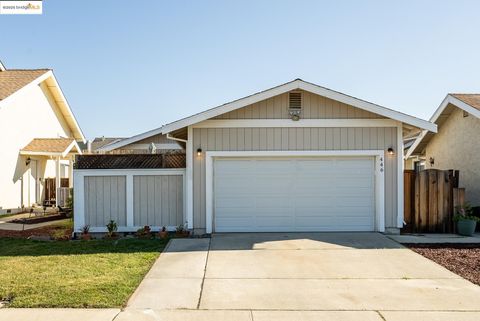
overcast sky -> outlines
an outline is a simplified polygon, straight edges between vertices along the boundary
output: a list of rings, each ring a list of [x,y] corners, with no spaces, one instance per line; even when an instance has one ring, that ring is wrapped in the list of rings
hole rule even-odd
[[[87,1],[44,0],[43,16],[0,16],[0,58],[7,68],[52,68],[87,138],[98,136],[129,136],[264,89],[298,78],[422,118],[428,119],[448,92],[480,92],[480,18],[480,1],[297,1],[107,1]]]

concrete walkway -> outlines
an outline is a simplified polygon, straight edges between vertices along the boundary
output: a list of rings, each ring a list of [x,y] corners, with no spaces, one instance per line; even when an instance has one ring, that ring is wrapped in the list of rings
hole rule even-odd
[[[471,237],[458,235],[459,234],[445,234],[428,233],[424,234],[414,234],[392,235],[387,236],[398,243],[407,244],[445,244],[452,243],[469,244],[473,244],[480,243],[480,235],[478,232]]]
[[[377,321],[420,320],[452,320],[461,321],[480,320],[480,288],[380,234],[371,233],[266,233],[262,234],[233,234],[215,235],[210,239],[177,239],[170,242],[132,297],[123,311],[113,310],[95,310],[81,320],[105,321],[148,320],[237,320],[241,321],[286,320],[373,320]],[[51,321],[80,318],[85,310],[54,310],[36,315],[36,311],[25,312],[11,309],[0,309],[0,320],[25,320],[26,313],[30,313],[28,320]]]
[[[15,219],[27,218],[33,216],[28,213],[23,213],[17,215],[5,217],[0,217],[0,230],[17,231],[29,230],[38,228],[58,223],[64,221],[71,220],[69,219],[57,220],[44,222],[40,223],[30,224],[11,223],[9,222]]]

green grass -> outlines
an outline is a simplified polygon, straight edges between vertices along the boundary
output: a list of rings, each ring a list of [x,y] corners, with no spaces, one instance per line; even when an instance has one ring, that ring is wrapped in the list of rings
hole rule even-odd
[[[0,297],[11,300],[10,307],[123,307],[166,244],[164,240],[142,240],[138,239],[104,240],[57,242],[44,242],[21,239],[0,239]]]

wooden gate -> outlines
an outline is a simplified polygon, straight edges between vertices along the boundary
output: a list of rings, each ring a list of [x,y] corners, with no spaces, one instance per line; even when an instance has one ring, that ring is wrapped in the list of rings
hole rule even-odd
[[[44,189],[45,193],[44,204],[51,206],[55,206],[56,194],[56,183],[55,178],[45,178],[44,181]],[[61,178],[61,187],[69,187],[69,178]]]
[[[459,171],[447,170],[428,169],[419,172],[409,171],[404,171],[404,218],[406,226],[402,231],[414,232],[450,233],[454,231],[454,226],[452,218],[455,206],[464,202],[464,194],[465,190],[458,188],[458,183]]]

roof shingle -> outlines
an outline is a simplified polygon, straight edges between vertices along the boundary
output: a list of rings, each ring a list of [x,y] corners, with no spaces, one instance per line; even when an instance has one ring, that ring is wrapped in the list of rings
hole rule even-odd
[[[15,69],[10,70],[0,71],[0,100],[2,100],[24,87],[31,82],[42,75],[51,70],[48,69],[35,69],[29,70]]]
[[[29,144],[24,147],[21,151],[26,152],[37,152],[58,153],[63,153],[75,140],[71,138],[34,138]]]
[[[480,110],[480,94],[449,94],[452,96],[477,109]]]

